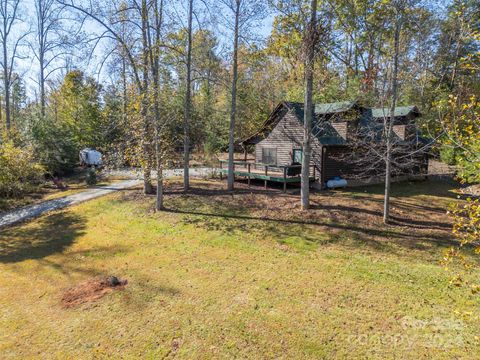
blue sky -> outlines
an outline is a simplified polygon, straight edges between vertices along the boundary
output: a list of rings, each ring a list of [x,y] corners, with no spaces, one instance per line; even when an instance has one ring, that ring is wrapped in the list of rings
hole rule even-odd
[[[31,49],[25,48],[21,51],[26,55],[24,59],[19,59],[17,62],[16,71],[22,75],[26,83],[27,93],[30,98],[33,98],[38,88],[36,81],[38,74],[38,65],[36,60],[31,52]],[[79,68],[90,75],[97,75],[99,66],[104,54],[104,46],[100,45],[95,52],[94,57],[89,64],[79,64]],[[261,38],[265,39],[270,33],[273,20],[273,15],[269,15],[262,21],[258,23],[254,30]],[[33,0],[22,0],[23,11],[25,16],[24,17],[28,22],[32,22],[32,30],[34,27],[33,22],[35,18],[35,6]],[[84,29],[88,33],[99,33],[102,28],[93,22],[88,22]],[[183,5],[184,1],[180,0],[174,9],[174,13],[178,13],[179,16],[183,17],[185,13],[185,9]],[[226,48],[230,47],[230,43],[229,34],[219,34],[220,40]],[[108,81],[107,76],[101,75],[99,81]],[[30,39],[33,42],[33,33]],[[25,31],[23,28],[18,31]]]

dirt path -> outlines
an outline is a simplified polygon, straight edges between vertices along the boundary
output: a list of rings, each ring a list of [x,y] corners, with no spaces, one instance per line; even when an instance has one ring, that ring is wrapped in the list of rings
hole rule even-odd
[[[132,170],[118,170],[120,171],[110,173],[110,175],[119,175],[132,177],[132,179],[119,182],[106,186],[104,186],[75,194],[29,206],[23,207],[19,209],[0,214],[0,228],[30,219],[35,218],[49,211],[61,209],[73,205],[100,197],[116,191],[127,189],[143,183],[139,173]],[[210,175],[216,170],[209,168],[190,169],[190,175],[193,177],[205,177]],[[183,170],[179,169],[174,169],[170,170],[166,170],[164,174],[164,178],[169,178],[183,175]],[[155,177],[157,175],[151,174]]]

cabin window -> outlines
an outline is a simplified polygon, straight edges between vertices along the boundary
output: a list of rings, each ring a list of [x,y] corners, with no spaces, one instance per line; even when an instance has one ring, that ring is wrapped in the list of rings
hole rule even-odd
[[[292,161],[293,163],[297,163],[301,164],[302,163],[303,155],[303,150],[301,149],[293,149],[293,157]]]
[[[275,165],[276,165],[277,161],[277,149],[275,148],[262,148],[262,163],[266,164]]]

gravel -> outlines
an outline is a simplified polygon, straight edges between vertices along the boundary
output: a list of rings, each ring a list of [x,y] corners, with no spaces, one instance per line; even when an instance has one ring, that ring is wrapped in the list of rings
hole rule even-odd
[[[102,187],[89,190],[75,194],[29,206],[23,207],[19,209],[0,214],[0,228],[37,217],[49,211],[61,209],[73,205],[100,197],[116,191],[127,189],[138,185],[142,183],[142,179],[141,172],[133,169],[124,169],[106,172],[106,175],[121,176],[132,178],[130,180],[126,180]],[[217,170],[213,168],[192,168],[190,171],[190,176],[195,177],[208,177],[214,175]],[[183,176],[183,169],[172,169],[164,171],[164,178]],[[152,176],[155,178],[157,174],[153,173]]]

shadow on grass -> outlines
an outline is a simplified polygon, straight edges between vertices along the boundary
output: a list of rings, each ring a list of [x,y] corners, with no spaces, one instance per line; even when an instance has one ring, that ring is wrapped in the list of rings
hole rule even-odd
[[[212,196],[232,196],[246,194],[270,195],[279,194],[280,190],[270,189],[264,190],[266,189],[255,186],[250,187],[252,188],[237,188],[233,191],[225,189],[216,189],[196,187],[191,186],[186,193],[181,186],[171,186],[164,191],[164,195],[189,195]]]
[[[320,221],[289,219],[281,219],[266,217],[257,217],[240,214],[231,214],[190,210],[172,209],[166,209],[165,211],[180,214],[214,218],[241,220],[245,220],[254,222],[249,226],[246,222],[215,225],[212,226],[217,230],[221,230],[229,232],[240,231],[248,231],[253,228],[261,229],[278,238],[300,236],[310,242],[315,242],[321,244],[326,244],[340,242],[347,237],[378,250],[392,250],[391,244],[387,241],[394,241],[395,245],[399,245],[410,249],[425,250],[429,248],[425,243],[426,242],[437,247],[445,247],[457,244],[448,233],[418,233],[406,232],[401,229],[395,229],[390,227],[380,228],[367,227],[361,224],[354,224],[324,221]],[[317,230],[313,231],[308,231],[304,226],[322,227],[333,231],[326,236],[318,236],[324,233]],[[290,225],[295,227],[281,226],[278,225]]]
[[[407,226],[414,228],[420,228],[442,230],[452,230],[452,225],[446,222],[422,220],[418,220],[399,217],[401,216],[390,215],[390,225]],[[383,215],[382,211],[374,210],[353,206],[337,205],[324,204],[320,205],[314,205],[310,207],[313,209],[330,211],[353,212],[361,214],[367,214],[381,218]],[[396,200],[392,205],[398,208],[408,208],[411,204],[403,204]],[[443,213],[445,213],[445,209],[435,210],[429,207],[428,211],[433,211]],[[415,208],[420,209],[420,207],[414,206]]]
[[[72,245],[76,239],[84,233],[85,223],[83,217],[65,212],[62,212],[49,215],[32,224],[11,227],[0,230],[0,263],[14,263],[29,259],[40,259],[55,253],[63,252],[66,248]]]
[[[416,181],[405,181],[394,183],[392,184],[391,193],[391,197],[401,197],[405,198],[424,195],[429,196],[439,196],[441,197],[455,199],[459,195],[452,191],[459,188],[460,184],[454,181],[436,180],[418,180]],[[355,196],[356,194],[363,193],[377,195],[383,195],[385,191],[383,184],[376,184],[374,185],[367,185],[343,189],[338,191],[346,195],[350,195]]]

